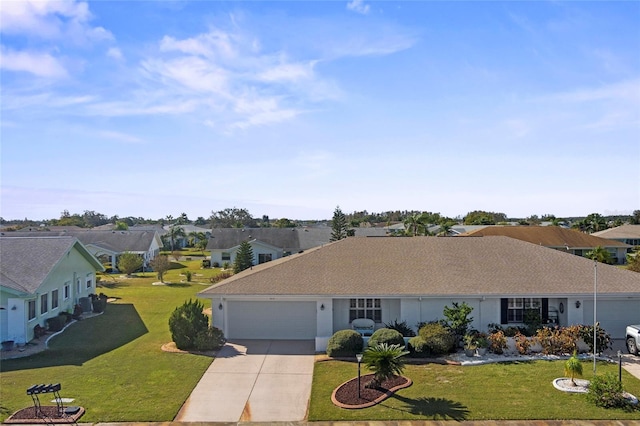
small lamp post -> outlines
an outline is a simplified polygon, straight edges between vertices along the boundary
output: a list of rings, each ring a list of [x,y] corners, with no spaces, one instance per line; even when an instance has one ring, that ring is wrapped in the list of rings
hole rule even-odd
[[[363,356],[363,353],[359,353],[355,355],[358,363],[358,378],[357,382],[358,390],[358,399],[362,398],[361,397],[361,364]]]
[[[617,351],[617,352],[619,364],[619,381],[621,384],[622,380],[622,354],[620,350]]]

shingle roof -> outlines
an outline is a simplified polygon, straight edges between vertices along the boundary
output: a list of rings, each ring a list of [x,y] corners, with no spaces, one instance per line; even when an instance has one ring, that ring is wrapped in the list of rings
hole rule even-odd
[[[589,248],[594,248],[599,246],[606,247],[631,247],[623,243],[598,237],[580,232],[576,230],[567,229],[555,226],[489,226],[460,235],[460,237],[493,236],[505,236],[540,245],[547,247],[552,247],[561,248],[565,247],[582,249]]]
[[[640,239],[640,225],[624,225],[617,227],[608,229],[590,234],[596,236],[603,238],[610,239]]]
[[[144,252],[148,251],[156,235],[155,231],[146,230],[142,231],[136,230],[67,230],[65,231],[41,231],[36,234],[39,236],[70,236],[78,238],[84,245],[92,245],[104,248],[117,253],[128,251],[133,252]],[[33,236],[34,232],[8,232],[3,235],[15,237]]]
[[[215,228],[211,230],[211,236],[207,246],[207,250],[218,249],[227,249],[238,246],[242,241],[257,240],[261,241],[273,246],[295,253],[301,250],[306,250],[326,244],[330,242],[332,230],[330,227],[326,227],[316,228],[311,227],[307,228]],[[355,228],[355,232],[356,236],[386,236],[386,230],[379,228]]]
[[[366,295],[389,296],[411,295],[450,296],[473,295],[551,295],[588,294],[593,290],[594,264],[591,260],[556,250],[506,237],[461,238],[456,237],[366,238],[352,237],[292,256],[255,266],[203,291],[201,295],[274,295],[349,296]],[[638,295],[640,291],[640,274],[608,265],[598,264],[599,292],[621,295]]]
[[[102,267],[74,237],[51,237],[33,236],[31,237],[0,237],[0,284],[5,287],[29,294],[35,293],[44,280],[61,260],[74,246],[86,257],[92,261],[98,269]]]

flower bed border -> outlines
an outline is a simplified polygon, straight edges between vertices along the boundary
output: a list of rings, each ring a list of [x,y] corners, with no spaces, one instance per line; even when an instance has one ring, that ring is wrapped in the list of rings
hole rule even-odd
[[[408,381],[405,384],[393,387],[394,388],[389,389],[383,394],[374,400],[366,403],[355,405],[345,404],[338,401],[335,396],[338,390],[348,383],[358,379],[356,378],[351,379],[343,383],[336,387],[332,393],[331,398],[333,404],[341,408],[348,409],[361,409],[370,407],[375,405],[385,400],[391,396],[396,392],[401,389],[411,386],[413,382],[410,378],[403,376],[399,376]]]

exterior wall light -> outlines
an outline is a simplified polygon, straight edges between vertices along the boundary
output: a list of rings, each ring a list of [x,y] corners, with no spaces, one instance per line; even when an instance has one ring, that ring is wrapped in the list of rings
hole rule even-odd
[[[576,308],[580,308],[581,304],[581,303],[579,300],[575,302],[575,304]]]

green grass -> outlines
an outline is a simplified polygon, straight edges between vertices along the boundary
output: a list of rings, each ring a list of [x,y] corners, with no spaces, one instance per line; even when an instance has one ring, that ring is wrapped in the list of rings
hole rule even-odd
[[[160,347],[171,340],[168,324],[168,319],[172,311],[186,300],[195,298],[196,293],[205,288],[203,284],[180,282],[178,273],[186,271],[186,266],[169,272],[165,281],[177,283],[163,286],[151,286],[152,282],[157,281],[155,274],[142,274],[137,278],[106,277],[102,281],[103,286],[96,290],[118,299],[108,305],[103,315],[77,322],[49,342],[50,350],[27,358],[3,361],[0,367],[0,388],[1,392],[0,419],[4,419],[14,411],[32,405],[31,400],[24,391],[33,384],[61,382],[61,397],[75,398],[73,404],[85,407],[87,411],[82,422],[155,421],[171,421],[213,359],[209,357],[187,354],[165,353]],[[44,395],[40,398],[44,405],[49,405],[53,395]]]
[[[563,376],[564,361],[544,361],[491,364],[479,366],[457,366],[433,364],[417,365],[407,365],[404,375],[413,380],[413,386],[399,391],[392,397],[373,407],[357,410],[340,409],[331,403],[330,396],[336,387],[357,375],[357,366],[355,362],[328,361],[316,363],[309,412],[309,421],[402,420],[474,420],[581,419],[640,419],[640,411],[629,412],[618,409],[602,409],[588,403],[584,394],[572,394],[555,390],[551,380]],[[623,370],[623,388],[636,396],[640,395],[640,380]],[[597,365],[598,374],[610,371],[617,372],[617,365],[602,362]],[[592,364],[584,363],[584,379],[592,378]]]

